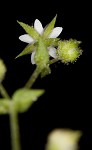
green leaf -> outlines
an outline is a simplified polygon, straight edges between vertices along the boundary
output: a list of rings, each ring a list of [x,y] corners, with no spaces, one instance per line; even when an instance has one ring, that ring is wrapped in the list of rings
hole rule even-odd
[[[16,21],[21,25],[19,26],[23,26],[22,27],[26,32],[27,33],[33,38],[33,39],[38,40],[40,35],[33,27],[26,24],[22,22]]]
[[[53,18],[53,19],[47,26],[43,34],[44,40],[46,37],[47,39],[49,35],[53,29],[56,21],[57,15]]]
[[[0,101],[0,114],[8,114],[10,109],[10,100],[1,98]]]
[[[53,47],[58,46],[58,42],[60,41],[60,38],[49,38],[44,40],[47,47],[50,46],[55,46]]]
[[[41,78],[45,77],[45,76],[50,74],[51,72],[51,70],[49,66],[45,68],[44,68],[41,73]]]
[[[49,62],[49,56],[47,48],[43,40],[44,39],[39,38],[38,43],[38,45],[36,51],[35,58],[34,56],[36,64],[38,65],[40,69],[45,68]]]
[[[35,45],[33,44],[28,44],[21,53],[17,56],[16,57],[16,58],[20,57],[24,55],[30,54],[35,48]]]
[[[34,89],[30,89],[22,88],[23,89],[19,89],[13,94],[13,98],[12,96],[14,103],[15,101],[15,107],[16,111],[20,112],[24,112],[28,110],[29,108],[33,103],[33,102],[37,100],[39,96],[40,97],[44,92],[44,90],[40,90],[36,89],[32,90]]]

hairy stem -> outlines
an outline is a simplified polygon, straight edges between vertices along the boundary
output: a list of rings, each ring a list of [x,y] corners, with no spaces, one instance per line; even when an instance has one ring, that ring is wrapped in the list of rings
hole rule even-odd
[[[11,137],[11,142],[12,150],[21,150],[20,141],[20,137],[19,128],[18,119],[18,115],[16,111],[14,110],[14,106],[12,101],[10,109],[10,123]]]
[[[42,70],[38,67],[37,67],[29,79],[25,86],[27,88],[31,88],[34,83],[38,77],[41,71]]]
[[[2,84],[1,82],[0,85],[0,92],[3,97],[6,98],[10,99],[10,97],[6,90]]]

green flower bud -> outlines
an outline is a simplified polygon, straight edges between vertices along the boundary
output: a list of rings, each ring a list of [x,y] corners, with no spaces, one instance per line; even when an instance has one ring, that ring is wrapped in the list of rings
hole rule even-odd
[[[79,44],[82,42],[75,40],[72,39],[68,40],[60,41],[59,44],[57,51],[57,53],[59,60],[61,60],[63,63],[68,64],[70,61],[71,63],[76,61],[82,53],[82,51],[79,46]]]
[[[3,80],[6,72],[6,67],[2,59],[0,59],[0,82]]]
[[[75,131],[67,129],[56,129],[50,133],[48,137],[47,145],[46,146],[46,150],[77,150],[78,146],[78,142],[80,137],[81,137],[82,133],[79,131]]]

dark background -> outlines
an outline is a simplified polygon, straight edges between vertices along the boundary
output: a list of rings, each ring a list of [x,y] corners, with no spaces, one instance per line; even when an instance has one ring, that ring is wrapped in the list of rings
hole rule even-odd
[[[26,44],[19,41],[18,37],[26,32],[17,24],[16,19],[25,23],[32,24],[37,17],[40,20],[44,26],[50,22],[57,13],[57,20],[55,26],[63,26],[63,31],[59,38],[64,39],[68,39],[72,38],[77,40],[82,41],[81,47],[83,50],[83,55],[78,59],[76,63],[68,65],[65,65],[61,63],[57,63],[51,66],[52,74],[42,79],[39,77],[32,88],[41,88],[46,90],[45,94],[34,104],[28,112],[19,115],[20,130],[21,134],[22,150],[27,150],[31,149],[33,150],[37,149],[41,150],[45,149],[45,145],[48,133],[55,128],[68,128],[76,130],[80,130],[84,133],[80,141],[80,149],[89,149],[91,144],[91,120],[92,116],[91,99],[92,99],[91,92],[91,58],[90,60],[91,52],[91,4],[87,1],[64,1],[60,0],[52,1],[54,0],[44,1],[25,1],[7,2],[1,5],[2,11],[0,8],[0,58],[4,59],[7,66],[7,72],[6,77],[3,83],[11,96],[17,88],[23,87],[26,82],[32,73],[36,66],[32,66],[30,62],[30,55],[26,56],[20,58],[15,60],[15,57],[22,51]],[[10,138],[9,119],[7,115],[5,116],[0,116],[0,150],[10,149]]]

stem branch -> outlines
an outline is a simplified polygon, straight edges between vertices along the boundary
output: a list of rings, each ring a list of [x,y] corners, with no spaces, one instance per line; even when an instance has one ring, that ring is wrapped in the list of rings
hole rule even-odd
[[[55,59],[50,60],[50,65],[58,61],[59,60],[55,58]]]
[[[25,86],[27,88],[31,88],[34,83],[39,75],[41,71],[42,70],[38,67],[37,67],[29,79]]]
[[[0,85],[0,92],[3,97],[6,98],[10,99],[10,97],[6,90],[2,84],[1,82]]]
[[[11,138],[12,150],[21,150],[20,141],[20,137],[19,128],[18,119],[18,115],[14,108],[14,106],[13,102],[11,102],[10,113],[10,126],[11,134]]]

